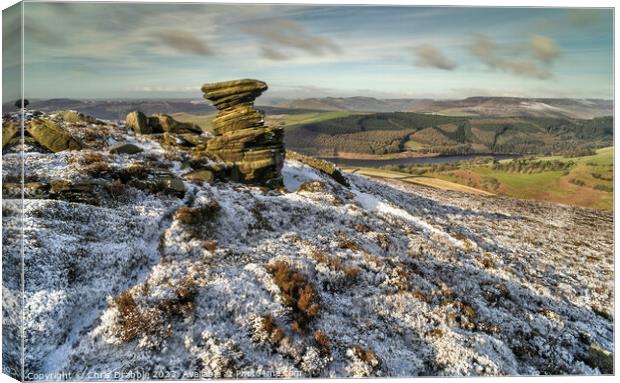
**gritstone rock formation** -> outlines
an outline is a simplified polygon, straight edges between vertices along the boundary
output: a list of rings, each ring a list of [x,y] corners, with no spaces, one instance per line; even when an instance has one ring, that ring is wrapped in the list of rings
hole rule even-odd
[[[205,98],[211,100],[213,104],[219,111],[213,122],[213,133],[217,136],[207,142],[207,152],[217,160],[233,163],[235,168],[230,177],[237,181],[274,187],[282,186],[282,177],[281,172],[285,154],[283,140],[283,132],[281,128],[264,126],[263,113],[255,109],[253,105],[254,100],[268,88],[265,82],[248,79],[206,84],[202,88]]]
[[[200,127],[194,124],[181,122],[174,119],[170,116],[166,114],[160,113],[149,116],[146,116],[143,112],[135,111],[128,114],[126,118],[126,127],[138,134],[156,134],[160,133],[183,134],[196,134],[200,135],[202,131]]]

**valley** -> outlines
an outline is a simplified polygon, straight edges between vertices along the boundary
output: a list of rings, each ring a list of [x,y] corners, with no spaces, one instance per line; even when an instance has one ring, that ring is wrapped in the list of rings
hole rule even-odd
[[[347,170],[380,178],[383,171],[397,172],[409,181],[434,187],[471,188],[486,193],[608,210],[613,206],[613,120],[610,102],[602,100],[534,99],[474,97],[458,101],[439,101],[412,99],[380,100],[369,97],[337,98],[328,97],[307,102],[303,99],[261,106],[267,125],[284,127],[286,147],[290,150],[331,161]],[[150,113],[170,113],[175,120],[200,126],[204,131],[211,132],[215,110],[208,102],[191,100],[85,100],[54,99],[50,100],[33,100],[33,104],[46,112],[68,107],[101,119],[122,120],[126,111],[135,109]],[[564,168],[533,169],[532,162],[566,163]],[[11,109],[6,103],[2,109]]]

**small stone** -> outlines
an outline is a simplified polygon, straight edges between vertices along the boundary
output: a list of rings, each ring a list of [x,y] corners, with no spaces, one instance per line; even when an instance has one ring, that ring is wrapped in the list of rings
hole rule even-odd
[[[184,184],[182,180],[178,178],[174,178],[170,177],[171,178],[163,178],[159,180],[158,185],[159,189],[164,192],[168,194],[173,194],[181,196],[185,193],[185,189]]]
[[[197,170],[186,174],[184,176],[187,180],[199,182],[211,182],[214,180],[215,176],[213,171],[209,170]]]
[[[128,143],[120,143],[115,145],[114,145],[109,148],[109,152],[113,154],[134,154],[139,153],[143,151],[144,150],[135,145]]]

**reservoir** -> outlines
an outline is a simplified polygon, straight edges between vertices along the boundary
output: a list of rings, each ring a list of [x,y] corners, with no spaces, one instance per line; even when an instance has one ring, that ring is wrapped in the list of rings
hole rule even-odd
[[[322,159],[332,162],[342,167],[372,167],[376,168],[388,165],[432,164],[437,164],[461,161],[473,160],[479,158],[492,158],[497,160],[511,159],[521,157],[517,155],[456,155],[452,156],[422,157],[400,158],[394,159],[376,160],[329,158],[323,157]]]

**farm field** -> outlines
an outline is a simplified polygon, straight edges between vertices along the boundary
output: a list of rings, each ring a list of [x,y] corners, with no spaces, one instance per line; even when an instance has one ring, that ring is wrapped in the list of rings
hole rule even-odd
[[[531,199],[606,210],[613,209],[613,147],[598,149],[594,155],[570,158],[559,156],[547,156],[514,160],[488,161],[466,161],[458,163],[428,166],[410,166],[390,167],[390,169],[398,169],[402,172],[421,175],[487,191],[496,194],[522,199]]]

